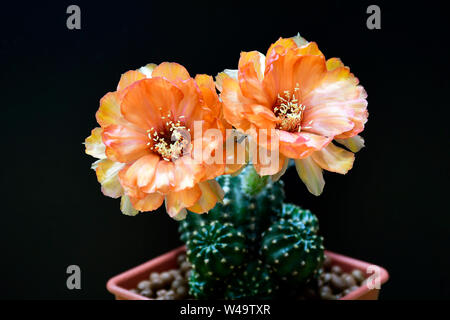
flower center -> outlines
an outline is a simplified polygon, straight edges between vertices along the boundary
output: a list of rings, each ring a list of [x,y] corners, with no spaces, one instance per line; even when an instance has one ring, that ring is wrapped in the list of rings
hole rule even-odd
[[[154,127],[146,131],[150,140],[147,144],[151,150],[159,154],[166,161],[175,160],[183,156],[183,153],[190,144],[190,129],[186,129],[185,125],[179,120],[175,121],[170,112],[165,116],[160,117],[164,121],[164,128],[158,132]],[[183,115],[178,118],[183,119]]]
[[[274,108],[274,115],[281,121],[277,124],[276,128],[282,130],[290,132],[300,132],[302,128],[302,122],[304,113],[306,106],[300,103],[298,99],[300,92],[299,86],[297,83],[292,94],[289,90],[284,91],[282,95],[278,94],[277,101]],[[308,127],[305,127],[302,129],[306,129]]]

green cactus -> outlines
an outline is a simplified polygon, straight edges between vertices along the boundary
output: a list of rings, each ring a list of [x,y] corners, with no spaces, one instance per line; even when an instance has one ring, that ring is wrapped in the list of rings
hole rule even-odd
[[[272,298],[279,295],[290,296],[298,293],[299,288],[309,285],[308,281],[317,273],[324,259],[322,237],[316,235],[319,229],[318,218],[309,211],[292,204],[283,203],[285,196],[282,181],[273,182],[269,177],[259,177],[252,166],[248,166],[237,176],[224,175],[217,178],[224,191],[223,203],[218,203],[209,213],[203,214],[189,213],[184,221],[180,222],[179,229],[182,241],[186,242],[188,259],[193,267],[189,281],[191,295],[198,299],[222,298],[233,299],[257,299]],[[279,290],[280,285],[283,289]]]
[[[179,225],[178,230],[180,234],[180,239],[185,243],[188,241],[191,236],[191,233],[195,230],[196,230],[205,225],[208,220],[202,215],[190,212],[189,211],[185,219],[179,222]]]
[[[200,300],[216,298],[221,296],[220,288],[217,286],[216,282],[203,278],[199,273],[191,269],[189,279],[189,294],[196,299],[202,299]]]
[[[307,282],[312,276],[316,275],[324,259],[324,255],[323,238],[319,236],[311,229],[307,227],[302,223],[297,221],[283,219],[273,224],[263,235],[261,246],[261,254],[265,263],[269,264],[277,275],[283,280],[294,281],[298,283]]]
[[[213,221],[218,221],[222,223],[230,223],[237,229],[245,234],[251,249],[256,249],[260,240],[262,231],[266,230],[272,221],[282,209],[282,204],[285,197],[282,181],[273,182],[267,177],[259,177],[252,166],[248,166],[237,176],[226,175],[218,177],[217,180],[224,191],[224,196],[223,203],[218,203],[209,213],[200,215],[193,213],[188,213],[186,219],[180,222],[179,230],[182,241],[186,242],[191,232],[198,229],[201,225],[208,224]]]
[[[258,259],[251,261],[242,268],[236,271],[228,282],[224,294],[226,299],[268,299],[274,296],[278,286],[276,284],[271,274],[270,268],[264,264]]]
[[[305,210],[300,207],[293,204],[284,203],[280,214],[280,218],[288,220],[297,221],[302,223],[313,232],[317,233],[319,229],[319,222],[316,216],[309,210]]]
[[[247,252],[247,248],[245,242],[245,237],[243,233],[237,230],[229,223],[222,224],[216,221],[214,221],[196,230],[192,231],[190,239],[187,242],[187,256],[192,265],[193,269],[205,278],[221,278],[227,276],[232,273],[234,269],[243,263]]]

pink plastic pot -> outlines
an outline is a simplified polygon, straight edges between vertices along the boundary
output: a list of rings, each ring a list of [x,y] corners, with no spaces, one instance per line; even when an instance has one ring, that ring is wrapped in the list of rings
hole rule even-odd
[[[116,300],[150,300],[150,299],[134,293],[129,290],[135,288],[139,282],[148,278],[151,272],[160,272],[175,268],[177,267],[176,259],[178,255],[185,252],[185,245],[178,248],[153,259],[134,268],[124,272],[110,279],[107,284],[108,291],[115,295]],[[385,283],[389,277],[388,273],[384,268],[335,253],[329,251],[325,251],[326,255],[331,259],[333,264],[337,264],[342,268],[344,272],[350,272],[354,269],[360,269],[367,277],[372,275],[367,273],[369,265],[378,270],[379,282],[380,285]],[[379,289],[371,289],[367,286],[363,285],[339,300],[378,300]]]

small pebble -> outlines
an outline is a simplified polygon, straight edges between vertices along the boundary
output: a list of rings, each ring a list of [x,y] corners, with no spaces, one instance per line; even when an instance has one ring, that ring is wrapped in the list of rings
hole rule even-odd
[[[330,283],[331,285],[335,290],[336,291],[341,291],[347,288],[345,281],[339,276],[335,274],[332,274]]]
[[[175,296],[175,291],[171,290],[168,290],[165,295],[166,300],[174,300],[176,295]]]
[[[173,269],[168,271],[171,275],[172,273],[173,279],[182,278],[183,276],[179,270],[177,269]]]
[[[325,284],[329,282],[330,282],[331,278],[331,274],[329,273],[322,273],[320,277]]]
[[[168,272],[163,272],[160,274],[160,278],[163,283],[167,285],[171,283],[172,282],[174,278],[172,273]]]
[[[156,294],[158,297],[161,296],[163,296],[167,294],[167,290],[163,289],[161,289],[157,291]]]
[[[146,280],[145,280],[138,282],[137,288],[142,291],[142,290],[149,289],[150,287],[150,281]]]
[[[156,291],[164,287],[165,284],[164,284],[160,278],[157,278],[153,280],[150,283],[150,288],[155,291]]]
[[[332,291],[330,287],[328,286],[323,286],[322,288],[321,286],[319,293],[321,298],[325,300],[332,300],[334,297],[332,293]]]
[[[155,272],[152,272],[149,277],[149,280],[152,281],[153,281],[153,280],[158,278],[159,280],[159,273]]]
[[[341,275],[341,277],[346,284],[346,287],[349,288],[357,285],[357,283],[355,279],[351,274],[345,273]]]
[[[340,275],[342,272],[341,266],[340,268],[338,265],[335,265],[331,267],[331,272],[335,274]]]
[[[364,273],[360,270],[358,269],[354,269],[351,273],[352,275],[356,280],[360,285],[365,279]]]
[[[185,274],[185,273],[191,269],[191,264],[189,262],[185,261],[180,265],[180,269],[181,273]]]
[[[151,289],[148,288],[143,290],[140,293],[140,295],[150,298],[153,297],[153,293]]]
[[[359,288],[359,286],[353,286],[348,289],[349,291],[350,289],[350,292],[355,290]]]
[[[323,263],[323,268],[328,271],[330,270],[332,263],[331,259],[327,256],[325,256],[325,259]]]
[[[183,287],[176,287],[178,288],[174,289],[175,291],[175,297],[178,299],[184,299],[187,295],[188,291],[187,287],[181,286]]]
[[[183,263],[182,262],[186,261],[186,255],[184,254],[180,254],[177,258],[177,262],[179,266]]]
[[[186,280],[182,278],[180,279],[176,279],[172,282],[171,287],[173,289],[177,289],[175,288],[186,286],[187,284]]]

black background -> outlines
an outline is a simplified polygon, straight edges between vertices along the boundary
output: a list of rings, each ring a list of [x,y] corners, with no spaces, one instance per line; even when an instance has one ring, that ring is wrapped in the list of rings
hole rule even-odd
[[[162,211],[127,217],[120,213],[118,201],[103,196],[90,165],[94,160],[85,154],[82,142],[96,124],[94,115],[100,98],[107,92],[115,90],[120,74],[151,62],[176,61],[187,67],[191,74],[206,73],[214,75],[226,68],[236,68],[240,51],[258,50],[264,53],[279,36],[288,37],[300,32],[306,39],[317,42],[327,57],[340,57],[367,89],[370,115],[365,131],[366,148],[357,154],[355,165],[348,175],[326,174],[326,189],[321,197],[311,196],[292,169],[285,177],[288,200],[310,209],[318,215],[328,249],[381,265],[389,271],[391,278],[381,292],[381,299],[441,299],[450,297],[450,260],[448,255],[450,220],[447,204],[449,169],[448,147],[449,85],[448,16],[441,2],[408,1],[392,3],[357,1],[333,1],[259,2],[252,5],[225,1],[199,4],[192,2],[121,2],[65,1],[24,3],[16,1],[2,4],[0,16],[1,109],[1,190],[0,259],[1,265],[0,298],[112,299],[104,287],[108,278],[179,245],[177,224]],[[82,289],[71,291],[66,288],[66,267],[72,264],[80,265],[82,272]],[[371,3],[381,6],[382,30],[368,30],[366,9]],[[68,30],[66,9],[71,3],[81,6],[81,30]]]

